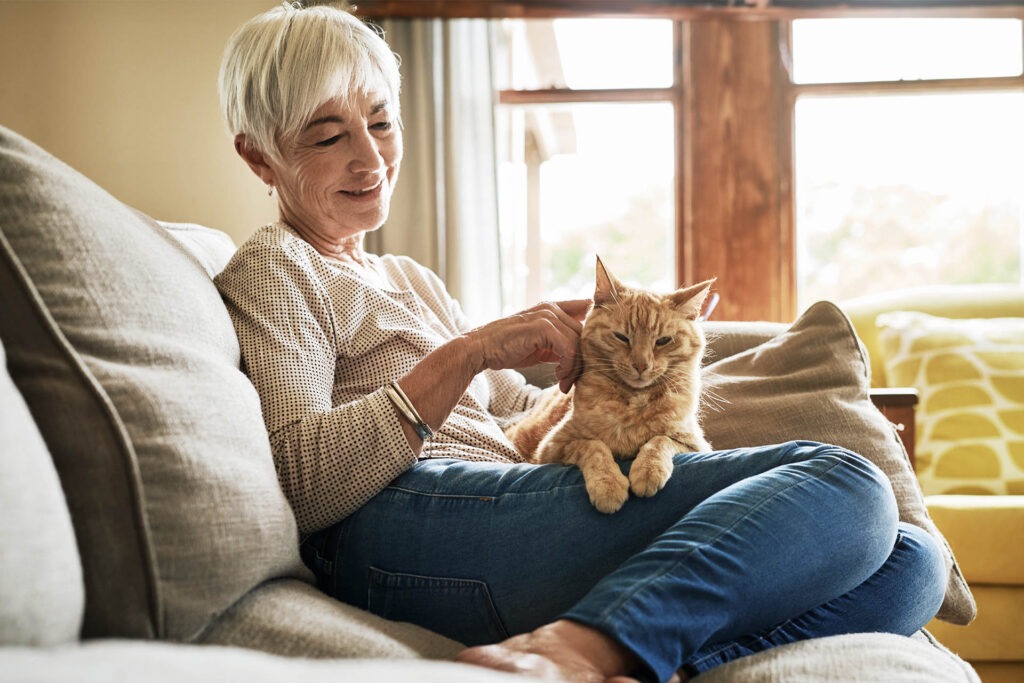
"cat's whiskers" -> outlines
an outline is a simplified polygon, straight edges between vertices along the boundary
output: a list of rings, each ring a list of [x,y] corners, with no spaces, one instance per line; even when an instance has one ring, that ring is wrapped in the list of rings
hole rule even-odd
[[[715,412],[722,412],[731,401],[724,397],[715,390],[713,384],[705,382],[700,396],[702,405]],[[705,372],[705,380],[714,376],[714,373]]]

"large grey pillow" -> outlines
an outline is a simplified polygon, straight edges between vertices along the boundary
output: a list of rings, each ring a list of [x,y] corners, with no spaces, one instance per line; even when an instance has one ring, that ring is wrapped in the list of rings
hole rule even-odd
[[[0,645],[57,645],[77,640],[84,610],[85,595],[79,556],[69,513],[50,455],[25,403],[8,373],[6,354],[0,343],[0,442],[2,469],[0,476],[0,577]]]
[[[722,449],[803,439],[838,445],[871,459],[890,478],[902,520],[930,532],[944,550],[949,574],[945,599],[937,617],[958,624],[967,624],[976,616],[976,605],[948,544],[927,513],[920,488],[896,429],[875,407],[869,397],[869,366],[865,352],[846,316],[834,305],[823,301],[809,308],[791,327],[762,344],[706,365],[704,375],[708,405],[703,422],[705,433],[713,447]]]
[[[23,138],[0,127],[0,232],[5,238],[0,266],[5,284],[0,295],[0,335],[9,352],[11,373],[47,442],[65,490],[83,563],[87,593],[83,637],[152,637],[189,640],[254,587],[274,577],[306,575],[297,554],[297,533],[293,515],[279,488],[255,390],[239,369],[239,350],[232,324],[208,275],[159,226],[120,203],[90,181]]]

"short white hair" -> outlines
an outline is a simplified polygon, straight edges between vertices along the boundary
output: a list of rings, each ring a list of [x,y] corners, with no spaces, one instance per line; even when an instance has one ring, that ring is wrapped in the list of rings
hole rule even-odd
[[[397,57],[384,40],[380,30],[369,26],[344,9],[327,5],[303,7],[297,2],[286,2],[248,21],[236,30],[227,43],[220,70],[219,87],[222,111],[231,135],[242,134],[262,152],[278,158],[280,154],[280,141],[296,135],[307,125],[316,110],[326,102],[339,97],[343,102],[352,95],[383,84],[388,88],[392,113],[398,118],[400,79]]]

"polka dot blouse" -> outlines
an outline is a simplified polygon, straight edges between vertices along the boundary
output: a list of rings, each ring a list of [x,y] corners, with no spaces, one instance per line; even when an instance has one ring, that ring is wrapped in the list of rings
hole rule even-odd
[[[282,222],[261,227],[238,251],[215,281],[227,305],[239,339],[244,367],[259,394],[280,482],[294,510],[302,533],[329,527],[359,508],[417,460],[405,437],[398,413],[382,388],[407,374],[426,354],[469,328],[461,309],[432,272],[406,257],[369,255],[366,272],[323,256]],[[502,431],[503,422],[532,405],[539,392],[514,371],[486,371],[476,377],[447,420],[425,444],[420,457],[516,462],[522,460]]]

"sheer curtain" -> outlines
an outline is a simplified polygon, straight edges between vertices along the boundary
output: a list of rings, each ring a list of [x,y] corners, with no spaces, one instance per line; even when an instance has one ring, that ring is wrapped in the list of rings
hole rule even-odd
[[[369,236],[367,245],[371,252],[405,254],[437,272],[471,319],[480,322],[497,316],[501,307],[493,94],[488,21],[480,20],[391,20],[380,23],[392,48],[401,57],[403,82],[401,99],[405,154],[387,225]]]

